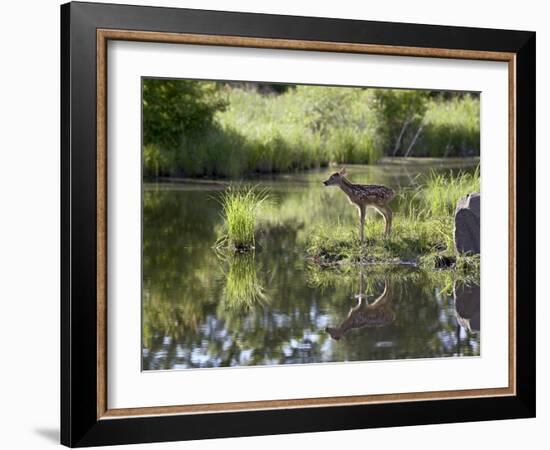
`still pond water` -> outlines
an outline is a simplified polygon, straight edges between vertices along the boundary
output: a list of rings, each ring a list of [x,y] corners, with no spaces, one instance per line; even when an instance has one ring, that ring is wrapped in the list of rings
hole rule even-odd
[[[431,282],[427,274],[413,267],[404,267],[389,274],[366,275],[358,270],[343,274],[319,272],[308,263],[304,251],[308,235],[318,226],[342,223],[357,224],[357,213],[338,188],[323,188],[321,183],[331,169],[248,180],[269,189],[270,198],[259,219],[261,231],[257,239],[259,245],[253,255],[222,256],[213,248],[221,232],[222,221],[219,197],[228,186],[222,181],[201,180],[165,183],[144,183],[143,202],[143,237],[142,362],[143,370],[167,370],[192,368],[382,360],[463,356],[478,356],[480,352],[479,314],[479,287],[473,286],[455,293]],[[472,168],[476,161],[426,161],[390,162],[375,166],[349,166],[350,180],[359,183],[383,183],[399,191],[414,185],[417,175],[431,169],[443,171],[460,168]],[[381,220],[374,213],[369,220]]]

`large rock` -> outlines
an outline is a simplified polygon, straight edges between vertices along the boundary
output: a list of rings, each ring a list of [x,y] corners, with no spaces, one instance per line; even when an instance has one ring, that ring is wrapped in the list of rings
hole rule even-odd
[[[472,193],[462,198],[458,201],[455,213],[455,221],[454,238],[456,251],[462,253],[480,254],[480,194],[476,193]]]
[[[458,323],[469,332],[476,333],[480,331],[480,287],[477,285],[465,286],[467,285],[460,285],[455,282],[454,289],[455,310]]]

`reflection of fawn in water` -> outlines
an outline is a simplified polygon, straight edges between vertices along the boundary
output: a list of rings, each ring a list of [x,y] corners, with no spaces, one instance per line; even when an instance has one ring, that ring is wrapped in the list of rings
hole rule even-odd
[[[372,304],[368,304],[366,295],[364,295],[364,276],[361,271],[360,278],[359,293],[355,296],[358,300],[356,306],[351,308],[346,319],[345,319],[336,327],[328,327],[324,330],[335,340],[339,340],[350,330],[355,328],[370,327],[382,327],[387,325],[394,321],[395,317],[395,313],[391,307],[392,297],[392,289],[391,284],[386,278],[384,291]]]

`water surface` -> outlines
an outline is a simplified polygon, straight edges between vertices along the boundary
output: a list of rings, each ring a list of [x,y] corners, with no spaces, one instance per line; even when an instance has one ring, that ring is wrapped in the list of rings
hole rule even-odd
[[[145,183],[143,197],[143,370],[161,370],[214,367],[379,360],[465,356],[478,356],[480,352],[479,316],[479,290],[475,286],[457,291],[434,283],[427,274],[413,267],[396,268],[389,273],[363,273],[357,269],[344,274],[319,271],[306,260],[304,251],[308,235],[320,224],[357,223],[357,213],[339,189],[322,187],[321,183],[332,170],[315,171],[248,180],[270,190],[270,202],[260,216],[261,232],[257,238],[259,248],[251,255],[221,255],[213,248],[223,226],[219,196],[227,187],[226,182],[210,180],[185,180],[167,183]],[[382,183],[402,192],[415,183],[419,174],[433,168],[440,171],[474,166],[476,161],[400,160],[375,166],[347,166],[351,181],[362,183]],[[400,202],[393,202],[395,213],[399,214]],[[369,220],[381,220],[374,213]]]

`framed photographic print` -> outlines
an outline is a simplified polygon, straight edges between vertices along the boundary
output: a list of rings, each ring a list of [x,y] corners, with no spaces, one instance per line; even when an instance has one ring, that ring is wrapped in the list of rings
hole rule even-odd
[[[61,441],[70,447],[531,417],[535,415],[535,33],[531,32],[116,5],[77,2],[61,6],[62,98],[62,194]]]

